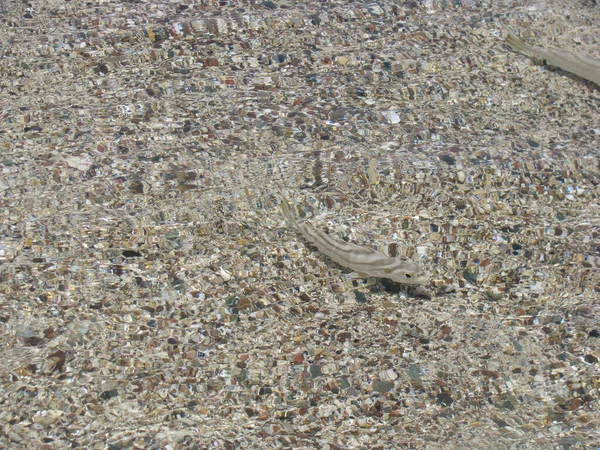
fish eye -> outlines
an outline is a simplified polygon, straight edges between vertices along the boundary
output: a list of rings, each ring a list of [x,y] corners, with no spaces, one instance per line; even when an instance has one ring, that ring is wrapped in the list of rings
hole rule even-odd
[[[412,275],[410,273],[406,273],[405,276],[407,278],[412,278]]]

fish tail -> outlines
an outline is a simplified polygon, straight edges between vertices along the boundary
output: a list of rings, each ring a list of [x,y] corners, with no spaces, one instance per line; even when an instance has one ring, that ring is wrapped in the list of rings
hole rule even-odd
[[[552,51],[543,47],[533,46],[529,45],[522,40],[511,34],[509,34],[506,39],[506,42],[513,48],[522,52],[528,52],[534,55],[539,58],[545,59],[549,63],[553,65],[559,65],[552,61],[554,58]]]
[[[512,47],[520,51],[531,51],[531,47],[522,40],[518,38],[512,34],[508,34],[506,38],[506,42]]]
[[[278,185],[279,195],[281,199],[281,203],[280,208],[283,215],[288,222],[296,228],[298,228],[298,224],[297,217],[294,211],[295,205],[291,204],[290,202],[281,189]]]

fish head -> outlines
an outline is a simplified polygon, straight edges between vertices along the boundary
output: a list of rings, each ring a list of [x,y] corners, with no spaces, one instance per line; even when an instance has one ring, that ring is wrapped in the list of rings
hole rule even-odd
[[[425,284],[429,279],[429,277],[421,267],[410,261],[404,261],[390,273],[386,277],[397,283],[413,285],[418,285]]]

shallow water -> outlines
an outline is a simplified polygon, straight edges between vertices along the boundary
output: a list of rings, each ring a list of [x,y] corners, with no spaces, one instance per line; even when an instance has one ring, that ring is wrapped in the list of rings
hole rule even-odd
[[[509,31],[535,45],[564,47],[600,57],[600,7],[593,2],[534,2],[515,7],[515,2],[162,2],[52,2],[28,8],[23,2],[1,2],[0,117],[0,215],[0,378],[3,395],[1,446],[13,448],[84,446],[158,448],[449,448],[582,448],[597,442],[598,291],[600,90],[597,86],[510,49],[503,41]],[[430,272],[433,281],[418,291],[376,280],[350,280],[348,271],[329,260],[288,227],[278,210],[277,184],[298,203],[300,216],[337,237],[416,261]]]

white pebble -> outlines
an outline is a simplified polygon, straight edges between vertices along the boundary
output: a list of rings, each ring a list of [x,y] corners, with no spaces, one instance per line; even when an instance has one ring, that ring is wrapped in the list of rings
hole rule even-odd
[[[222,278],[224,282],[226,282],[230,281],[232,277],[230,273],[221,268],[219,272],[219,274]]]

